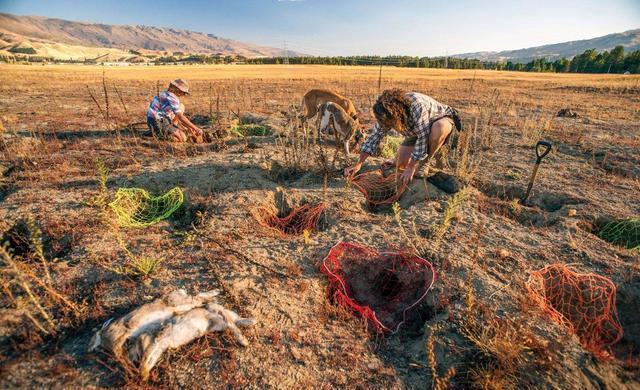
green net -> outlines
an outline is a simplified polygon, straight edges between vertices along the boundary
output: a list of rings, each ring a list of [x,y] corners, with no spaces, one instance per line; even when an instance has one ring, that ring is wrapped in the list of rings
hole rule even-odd
[[[179,187],[175,187],[163,195],[155,197],[151,196],[148,191],[140,188],[121,188],[116,192],[114,201],[109,204],[116,214],[119,226],[124,227],[147,227],[167,218],[183,204],[184,200],[184,195],[182,191]]]
[[[241,137],[254,136],[264,136],[269,135],[269,129],[265,126],[258,124],[238,124],[231,127],[231,132],[237,136]]]
[[[628,249],[635,250],[640,250],[640,218],[629,218],[631,219],[614,220],[606,224],[598,233],[599,237],[615,245],[621,246]]]

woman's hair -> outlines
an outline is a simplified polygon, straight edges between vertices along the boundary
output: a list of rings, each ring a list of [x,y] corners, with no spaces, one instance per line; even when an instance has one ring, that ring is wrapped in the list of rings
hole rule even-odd
[[[381,125],[389,126],[400,132],[404,132],[406,130],[410,113],[411,102],[406,97],[406,91],[399,89],[390,89],[384,91],[379,97],[373,107],[373,111],[376,118]]]

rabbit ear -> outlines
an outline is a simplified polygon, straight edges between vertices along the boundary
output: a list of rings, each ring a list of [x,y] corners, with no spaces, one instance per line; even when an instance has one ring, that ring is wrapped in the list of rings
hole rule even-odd
[[[238,318],[235,322],[236,325],[238,326],[242,326],[246,327],[254,325],[256,322],[256,320],[252,318]]]
[[[104,331],[109,325],[113,320],[114,318],[112,317],[103,323],[102,327],[95,333],[91,339],[89,344],[88,351],[91,352],[101,346],[102,342],[102,331]]]
[[[98,330],[92,337],[89,344],[88,351],[89,352],[91,352],[95,350],[100,346],[101,346],[102,340],[101,334],[101,330]]]

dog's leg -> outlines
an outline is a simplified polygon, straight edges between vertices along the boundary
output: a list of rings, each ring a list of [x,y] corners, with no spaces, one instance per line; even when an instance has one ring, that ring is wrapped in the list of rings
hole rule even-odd
[[[318,132],[317,137],[318,135],[318,142],[320,142],[321,138],[321,134],[327,130],[331,121],[332,117],[331,113],[327,110],[324,110],[319,116],[319,125],[317,130]]]

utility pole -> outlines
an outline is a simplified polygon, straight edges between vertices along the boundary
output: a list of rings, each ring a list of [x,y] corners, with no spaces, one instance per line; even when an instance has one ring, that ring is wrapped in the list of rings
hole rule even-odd
[[[445,69],[449,68],[448,67],[448,50],[446,50],[445,63]]]
[[[380,58],[379,79],[378,82],[378,94],[382,93],[381,92],[382,73],[382,67],[383,65],[382,58]]]
[[[284,46],[283,44],[284,50],[284,58],[283,63],[286,65],[290,64],[289,63],[288,52],[287,47],[287,43],[285,39],[284,42]]]

